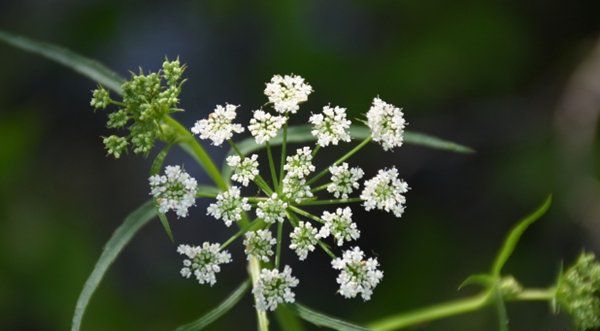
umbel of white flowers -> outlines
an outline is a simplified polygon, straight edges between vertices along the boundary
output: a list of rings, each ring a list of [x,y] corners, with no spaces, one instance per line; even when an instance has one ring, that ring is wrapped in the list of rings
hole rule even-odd
[[[255,257],[261,265],[261,272],[253,290],[258,310],[275,310],[278,304],[293,302],[295,297],[293,289],[300,282],[292,274],[292,268],[287,265],[280,269],[281,233],[285,223],[292,227],[289,233],[289,248],[294,251],[300,261],[305,261],[310,253],[321,247],[332,259],[331,266],[340,272],[337,278],[339,294],[349,299],[359,295],[367,301],[383,277],[377,258],[367,258],[359,247],[343,250],[340,258],[333,252],[326,240],[331,240],[337,248],[357,240],[361,233],[353,219],[353,211],[348,205],[322,211],[321,217],[304,209],[307,204],[324,206],[360,203],[368,211],[376,209],[391,213],[399,218],[404,213],[408,184],[401,179],[395,167],[381,169],[374,177],[365,181],[360,193],[360,181],[366,173],[358,167],[352,167],[345,161],[370,141],[378,142],[386,151],[402,146],[405,121],[401,109],[376,97],[366,115],[371,136],[324,170],[315,174],[314,158],[321,148],[351,142],[350,130],[351,122],[347,117],[346,108],[329,105],[324,106],[321,113],[313,114],[309,118],[316,147],[303,146],[292,151],[291,155],[286,155],[283,147],[277,168],[272,154],[270,141],[280,135],[285,138],[289,118],[300,110],[300,106],[314,90],[303,78],[295,75],[275,75],[263,91],[269,100],[264,109],[255,110],[247,128],[258,145],[266,145],[271,176],[262,176],[259,170],[259,154],[243,155],[231,139],[246,129],[235,120],[239,106],[227,104],[217,106],[207,118],[198,120],[190,131],[217,146],[229,142],[237,153],[227,157],[226,162],[231,170],[231,180],[242,187],[232,185],[215,196],[206,213],[228,226],[243,221],[246,225],[223,245],[206,243],[201,246],[180,245],[178,251],[185,256],[181,275],[187,278],[194,275],[200,284],[214,284],[222,264],[231,262],[231,255],[224,249],[239,237],[243,237],[244,250],[248,258]],[[161,214],[173,209],[180,217],[186,216],[196,197],[197,182],[179,166],[168,166],[163,174],[150,177],[151,193],[157,201]],[[246,196],[241,187],[250,192],[262,192],[257,196]],[[328,174],[330,180],[320,186],[316,183]],[[274,226],[278,228],[276,237],[270,228]],[[256,184],[256,189],[245,189],[252,183]],[[265,178],[271,178],[270,185]],[[98,96],[98,102],[104,100]]]

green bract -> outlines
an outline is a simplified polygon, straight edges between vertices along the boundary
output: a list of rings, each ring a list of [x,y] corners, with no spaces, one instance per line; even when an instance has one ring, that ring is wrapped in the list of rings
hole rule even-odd
[[[168,137],[161,125],[165,116],[174,112],[178,111],[179,96],[183,82],[182,75],[185,69],[177,59],[173,61],[165,60],[162,65],[162,70],[145,74],[140,70],[139,74],[133,74],[130,80],[123,83],[121,87],[123,94],[122,101],[116,101],[110,98],[109,92],[101,86],[94,90],[90,104],[96,109],[105,109],[111,104],[117,106],[116,110],[108,114],[107,127],[111,129],[125,129],[130,132],[122,136],[112,135],[103,140],[108,154],[118,158],[131,147],[134,153],[146,155],[151,151],[157,139],[168,141]]]

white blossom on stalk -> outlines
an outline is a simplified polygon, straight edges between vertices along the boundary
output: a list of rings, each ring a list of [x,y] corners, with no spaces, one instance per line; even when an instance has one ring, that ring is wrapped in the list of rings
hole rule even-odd
[[[226,161],[229,167],[233,170],[233,174],[231,179],[240,183],[244,186],[248,186],[249,182],[253,180],[259,173],[258,168],[259,164],[257,160],[258,156],[257,154],[253,154],[248,157],[241,157],[237,155],[232,155],[227,157]]]
[[[295,295],[291,289],[297,286],[300,281],[291,274],[292,270],[287,264],[281,273],[278,269],[262,269],[257,282],[253,289],[253,293],[256,299],[256,309],[263,311],[274,311],[280,303],[293,303],[295,300]]]
[[[158,205],[159,212],[164,214],[170,210],[174,211],[178,217],[186,217],[188,214],[188,209],[195,204],[195,199],[197,187],[197,181],[193,178],[179,166],[167,166],[163,175],[154,175],[149,178],[149,182],[151,189],[150,193],[154,198]]]
[[[308,253],[314,251],[316,245],[318,241],[317,236],[317,229],[312,226],[309,222],[300,221],[293,231],[290,235],[291,244],[290,244],[289,248],[295,251],[298,256],[299,260],[304,261],[307,257]]]
[[[303,80],[305,79],[296,75],[284,75],[286,76],[274,75],[269,83],[267,83],[264,92],[276,111],[283,114],[291,113],[293,114],[298,111],[300,103],[307,101],[308,97],[313,91],[311,86]]]
[[[402,216],[405,208],[406,199],[404,195],[409,189],[408,184],[398,177],[398,173],[397,168],[393,167],[389,169],[381,169],[376,176],[364,182],[364,188],[360,197],[364,201],[363,205],[367,211],[371,210],[376,208],[387,212],[391,212],[398,218]]]
[[[352,192],[360,187],[359,180],[363,177],[364,173],[362,169],[358,167],[349,168],[348,164],[345,162],[338,166],[332,166],[328,168],[331,174],[331,183],[327,187],[327,191],[333,194],[337,198],[347,199]]]
[[[302,178],[286,175],[282,182],[282,195],[287,199],[299,203],[304,199],[313,197],[313,193],[311,191],[310,186],[306,184],[306,179]]]
[[[258,218],[262,220],[266,223],[271,224],[277,222],[283,222],[286,215],[286,209],[289,205],[278,197],[277,193],[273,193],[269,199],[262,201],[257,204],[256,214]]]
[[[216,273],[220,272],[220,265],[231,262],[231,255],[226,251],[221,250],[220,244],[216,243],[212,244],[208,242],[204,242],[201,246],[179,245],[177,249],[178,253],[186,256],[183,262],[183,267],[180,272],[183,277],[188,278],[193,274],[200,284],[210,284],[211,286],[216,283]]]
[[[276,239],[272,237],[271,231],[267,230],[258,230],[256,231],[250,231],[245,234],[245,239],[243,243],[245,247],[245,252],[249,260],[251,256],[257,257],[256,258],[265,262],[268,262],[270,257],[274,254],[272,247],[276,243]]]
[[[227,104],[225,106],[217,105],[214,111],[205,119],[198,120],[192,128],[191,131],[202,139],[208,139],[212,140],[213,145],[219,146],[226,140],[231,139],[234,133],[240,133],[244,131],[244,128],[239,124],[232,123],[236,116],[236,110],[239,106]]]
[[[207,214],[216,218],[217,220],[222,219],[226,226],[230,226],[233,222],[240,221],[242,212],[250,210],[251,207],[247,198],[240,197],[240,188],[233,186],[227,190],[217,195],[215,203],[210,204],[207,210]]]
[[[378,98],[374,98],[372,105],[366,115],[367,117],[367,123],[372,133],[373,140],[381,144],[385,151],[402,146],[403,142],[404,129],[407,124],[401,109]]]
[[[312,151],[309,146],[305,146],[305,147],[297,149],[295,155],[287,156],[286,160],[286,164],[284,165],[284,169],[287,173],[290,176],[302,178],[308,175],[315,170],[315,166],[312,163],[313,156],[312,155]]]
[[[349,129],[351,121],[346,119],[346,108],[342,108],[337,106],[333,107],[324,105],[322,114],[314,114],[309,118],[309,122],[314,125],[311,134],[317,138],[317,144],[323,147],[325,147],[331,144],[336,145],[341,141],[347,142],[351,140]]]
[[[383,272],[378,269],[379,264],[376,258],[364,259],[364,254],[359,247],[355,247],[345,251],[342,258],[337,258],[332,261],[332,267],[340,272],[337,278],[337,282],[340,286],[338,291],[344,298],[353,298],[360,293],[364,301],[370,300],[374,289],[379,283],[383,277]]]
[[[254,113],[253,118],[250,120],[248,128],[250,132],[255,139],[258,144],[263,144],[269,141],[276,136],[278,132],[286,122],[286,117],[283,116],[273,115],[262,110],[256,110]]]
[[[326,222],[321,228],[317,236],[319,239],[326,238],[331,234],[337,242],[337,246],[342,246],[345,241],[350,241],[358,239],[360,235],[360,231],[358,230],[356,225],[352,220],[352,210],[348,207],[342,208],[337,208],[334,214],[324,210],[321,219]]]

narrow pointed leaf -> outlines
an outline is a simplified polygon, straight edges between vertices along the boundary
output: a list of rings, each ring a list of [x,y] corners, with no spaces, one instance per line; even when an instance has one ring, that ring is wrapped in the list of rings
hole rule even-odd
[[[342,331],[366,331],[370,330],[364,327],[341,320],[313,310],[303,305],[299,304],[293,304],[289,306],[290,310],[296,314],[301,318],[317,326],[323,327],[327,327],[335,330]]]
[[[164,161],[169,152],[171,147],[172,147],[172,144],[168,144],[157,154],[151,166],[150,173],[151,176],[158,174],[161,170],[164,163]]]
[[[13,34],[0,30],[0,40],[12,46],[47,58],[65,66],[122,95],[121,85],[124,79],[119,75],[98,62],[75,53],[65,48],[48,43]]]
[[[165,231],[171,242],[174,242],[174,238],[168,219],[166,215],[161,213],[158,213],[159,219],[163,228]]]
[[[487,274],[473,274],[475,275],[471,275],[464,280],[459,287],[458,290],[460,290],[467,286],[477,284],[475,285],[480,285],[484,287],[488,287],[494,284],[494,277],[491,276]]]
[[[71,331],[79,331],[86,308],[89,303],[92,296],[109,267],[113,262],[121,251],[134,235],[143,226],[156,216],[156,209],[153,201],[148,201],[125,218],[124,222],[115,231],[109,240],[105,245],[103,251],[92,272],[85,283],[77,302],[72,322]]]
[[[550,195],[545,200],[540,207],[531,214],[523,219],[510,231],[503,244],[492,266],[492,276],[499,276],[503,267],[513,252],[520,238],[527,228],[545,214],[552,202],[552,196]]]
[[[277,319],[282,331],[303,331],[305,330],[300,319],[295,315],[293,313],[286,305],[279,305],[276,310],[275,313]]]
[[[234,307],[241,299],[244,295],[250,288],[250,281],[248,280],[242,283],[234,292],[216,307],[198,319],[190,323],[181,326],[176,329],[176,331],[194,331],[201,330],[215,321],[226,313]]]

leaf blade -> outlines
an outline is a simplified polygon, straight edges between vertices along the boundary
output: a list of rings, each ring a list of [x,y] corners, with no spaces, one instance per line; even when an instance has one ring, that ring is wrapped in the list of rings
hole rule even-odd
[[[227,312],[234,307],[236,303],[240,301],[244,294],[249,290],[250,286],[250,281],[246,280],[233,292],[222,302],[216,307],[212,310],[207,313],[196,320],[187,324],[178,327],[175,331],[197,331],[202,329],[209,325],[225,314]]]
[[[95,81],[119,94],[122,94],[121,84],[124,80],[124,78],[100,63],[96,61],[73,52],[68,49],[59,46],[17,35],[1,30],[0,31],[0,40],[12,46],[44,57],[59,63]]]
[[[527,228],[544,215],[549,208],[552,202],[552,195],[549,195],[540,206],[533,212],[524,218],[514,226],[507,236],[493,263],[491,274],[494,276],[500,276],[500,272],[507,261],[512,254],[520,238]]]
[[[366,331],[370,330],[370,329],[347,322],[334,317],[331,317],[319,312],[313,310],[303,305],[296,303],[297,304],[288,305],[291,311],[298,315],[301,318],[317,326],[331,328],[335,330],[342,331]]]
[[[106,271],[124,247],[138,230],[156,216],[156,209],[153,201],[148,201],[126,217],[124,221],[114,232],[106,244],[92,272],[86,281],[77,301],[75,310],[72,321],[71,331],[79,331],[85,311],[93,294],[101,281]]]

